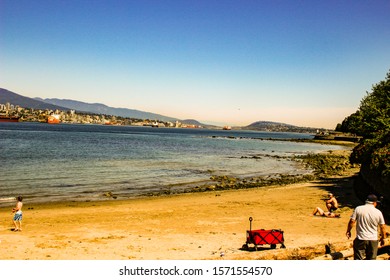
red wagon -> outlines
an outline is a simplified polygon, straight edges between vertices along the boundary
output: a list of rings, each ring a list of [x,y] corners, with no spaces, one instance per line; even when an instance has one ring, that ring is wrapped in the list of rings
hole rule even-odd
[[[281,248],[286,248],[284,244],[284,240],[283,231],[279,229],[266,230],[262,229],[258,230],[252,230],[252,224],[253,218],[251,217],[249,218],[250,224],[250,230],[247,231],[246,236],[246,242],[243,246],[243,249],[249,250],[249,244],[254,244],[255,250],[257,250],[258,245],[262,245],[269,244],[271,247],[271,249],[275,249],[277,244],[281,244]]]

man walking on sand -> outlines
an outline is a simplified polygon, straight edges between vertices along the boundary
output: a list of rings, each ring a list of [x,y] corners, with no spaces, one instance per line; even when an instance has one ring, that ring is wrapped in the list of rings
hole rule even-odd
[[[351,237],[351,230],[356,222],[356,237],[353,242],[354,256],[355,261],[364,259],[369,260],[375,260],[377,256],[378,246],[378,226],[380,227],[381,233],[381,237],[380,239],[381,245],[384,245],[384,239],[386,236],[386,231],[384,218],[382,212],[376,208],[377,204],[377,197],[371,193],[367,198],[365,205],[358,206],[354,211],[348,224],[346,235],[347,235],[348,239]]]

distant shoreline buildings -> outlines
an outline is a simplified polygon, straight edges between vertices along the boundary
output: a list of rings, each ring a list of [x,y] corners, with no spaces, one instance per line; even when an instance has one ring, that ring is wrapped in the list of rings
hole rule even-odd
[[[165,127],[188,128],[202,128],[202,125],[189,124],[181,123],[180,121],[172,122],[156,120],[130,118],[110,115],[100,114],[95,114],[84,112],[77,112],[74,110],[64,111],[58,110],[25,108],[7,102],[6,104],[0,104],[0,121],[10,121],[29,122],[52,123],[86,124],[115,125],[149,126],[154,127]]]
[[[306,127],[300,127],[282,123],[267,121],[259,121],[244,127],[236,127],[226,126],[220,127],[201,124],[195,120],[179,121],[181,120],[171,121],[164,121],[156,119],[142,119],[138,118],[124,117],[113,115],[84,112],[76,112],[76,110],[42,109],[24,108],[18,105],[14,105],[8,102],[5,104],[0,104],[0,122],[32,122],[49,123],[53,124],[57,123],[80,124],[116,125],[133,126],[165,127],[170,128],[200,128],[205,129],[209,128],[227,130],[245,130],[258,131],[279,132],[302,133],[308,133],[316,135],[322,135],[331,132],[331,130]]]

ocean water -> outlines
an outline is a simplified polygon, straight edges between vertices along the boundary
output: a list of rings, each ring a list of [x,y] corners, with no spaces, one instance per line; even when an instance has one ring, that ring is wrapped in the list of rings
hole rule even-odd
[[[295,174],[308,172],[299,167],[297,163],[286,158],[294,155],[342,148],[335,146],[285,141],[276,141],[281,139],[304,138],[309,139],[314,136],[307,134],[255,132],[249,131],[162,128],[119,126],[58,124],[54,125],[39,123],[0,123],[0,205],[9,202],[16,196],[21,195],[29,202],[52,201],[87,200],[107,199],[103,194],[110,191],[120,199],[136,197],[142,195],[170,190],[183,190],[191,185],[208,181],[211,175],[227,175],[241,177],[256,175]]]

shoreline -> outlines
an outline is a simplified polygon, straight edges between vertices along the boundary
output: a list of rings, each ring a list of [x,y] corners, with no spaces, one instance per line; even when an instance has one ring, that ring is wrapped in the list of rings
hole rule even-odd
[[[23,208],[23,232],[12,232],[12,216],[9,208],[0,208],[0,216],[3,221],[0,225],[0,259],[5,260],[162,260],[206,260],[221,259],[242,260],[265,259],[305,259],[314,254],[324,254],[324,246],[329,242],[345,247],[353,242],[346,239],[345,230],[349,217],[355,206],[361,203],[354,194],[352,184],[355,172],[351,171],[347,174],[309,182],[244,189],[234,189],[141,198],[137,199],[82,202],[49,202],[41,204],[25,204]],[[246,240],[246,232],[249,228],[248,217],[253,217],[253,228],[280,229],[284,231],[286,249],[269,250],[268,244],[258,251],[244,251],[240,249]],[[322,198],[332,191],[339,200],[341,218],[337,219],[314,217],[311,212],[316,206],[325,207]]]
[[[273,184],[260,186],[262,181],[244,179],[229,186],[230,176],[214,178],[219,182],[211,188],[188,192],[135,197],[127,199],[109,199],[92,201],[73,201],[30,203],[25,199],[23,210],[23,232],[13,232],[11,207],[2,205],[0,212],[2,223],[0,223],[0,259],[5,260],[223,260],[308,260],[325,254],[325,246],[330,243],[338,250],[350,249],[353,239],[349,240],[345,237],[346,227],[354,208],[362,203],[354,193],[353,182],[359,170],[358,166],[351,165],[347,162],[351,149],[327,151],[319,154],[311,154],[295,159],[313,170],[313,177],[297,182],[286,180],[282,181],[274,180]],[[270,245],[260,246],[257,252],[250,243],[250,250],[241,249],[246,241],[246,232],[249,228],[249,217],[253,217],[252,229],[281,229],[284,233],[284,244],[287,248],[282,250],[278,244],[275,250],[270,250]],[[341,205],[337,211],[341,218],[328,218],[312,215],[313,209],[318,206],[325,209],[324,199],[329,192],[333,193]]]
[[[281,181],[292,182],[291,178],[280,174],[287,174],[306,173],[305,169],[297,165],[291,158],[302,153],[344,148],[339,146],[323,146],[315,144],[279,143],[274,145],[269,142],[263,145],[259,142],[235,141],[231,149],[215,154],[216,156],[198,154],[197,148],[186,154],[183,160],[163,156],[170,166],[161,165],[157,160],[150,166],[149,160],[141,160],[139,165],[138,158],[132,160],[131,152],[127,155],[126,160],[122,160],[123,156],[114,152],[105,155],[105,160],[101,161],[99,156],[84,156],[78,155],[81,160],[74,163],[68,159],[63,160],[59,155],[68,149],[61,149],[56,152],[59,145],[49,148],[45,145],[38,145],[37,152],[29,156],[27,161],[19,163],[10,158],[10,170],[3,179],[4,187],[1,192],[1,199],[8,199],[21,194],[27,202],[35,201],[39,202],[43,199],[60,201],[65,200],[75,200],[79,201],[88,200],[94,201],[110,199],[131,199],[146,196],[158,196],[181,192],[197,192],[214,185],[219,188],[229,185],[209,178],[219,176],[236,177],[237,186],[226,186],[230,188],[245,188],[248,183],[243,181],[254,179],[264,185],[281,183]],[[100,155],[100,151],[109,151],[109,149],[100,148],[96,145],[92,145],[93,151]],[[210,141],[210,147],[215,147],[224,146],[225,141],[220,142]],[[196,134],[190,133],[191,138],[210,134],[206,133]],[[59,156],[47,156],[46,148]],[[274,180],[267,180],[267,174],[271,177],[279,177]],[[68,131],[82,132],[84,129],[72,129]],[[128,151],[147,151],[142,149],[128,149]],[[73,142],[66,140],[66,148]],[[106,133],[104,138],[112,135]],[[210,135],[218,135],[217,131]],[[136,156],[143,157],[142,153]],[[284,147],[279,151],[280,145]],[[92,131],[100,133],[100,130]],[[20,159],[24,156],[22,152]],[[35,160],[42,157],[40,161]],[[287,136],[283,134],[279,137]]]
[[[262,157],[272,157],[276,159],[283,159],[291,161],[296,165],[296,172],[292,174],[288,173],[277,173],[264,175],[252,173],[238,176],[228,175],[216,175],[210,172],[210,179],[187,183],[172,184],[161,187],[159,191],[147,192],[130,196],[108,190],[94,193],[88,197],[77,196],[71,197],[50,197],[54,203],[81,202],[93,202],[117,200],[119,201],[140,199],[148,197],[162,197],[181,194],[239,189],[250,189],[255,188],[308,182],[336,175],[341,175],[349,169],[354,167],[346,163],[351,151],[350,147],[343,149],[325,151],[303,155],[282,156],[274,155],[254,155],[250,158],[259,159]],[[10,197],[0,199],[0,209],[6,207],[12,206],[16,200]],[[36,196],[28,202],[28,196],[23,199],[31,205],[44,203],[44,199],[36,199]]]

